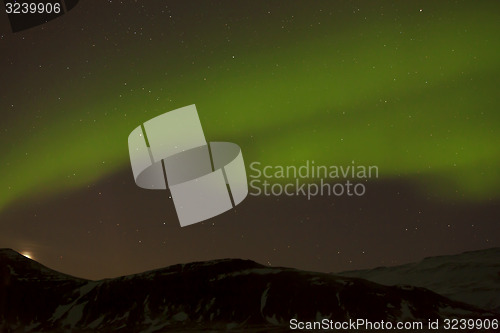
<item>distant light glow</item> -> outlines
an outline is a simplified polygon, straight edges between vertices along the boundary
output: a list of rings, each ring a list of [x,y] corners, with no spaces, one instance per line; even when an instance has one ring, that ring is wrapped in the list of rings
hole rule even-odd
[[[28,251],[25,251],[21,253],[22,255],[28,258],[33,260],[34,258],[33,259],[33,255],[32,253]]]

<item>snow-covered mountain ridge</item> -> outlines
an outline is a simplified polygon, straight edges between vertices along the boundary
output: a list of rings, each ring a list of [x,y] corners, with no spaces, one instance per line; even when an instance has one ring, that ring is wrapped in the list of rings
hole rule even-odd
[[[90,281],[73,277],[56,272],[11,250],[0,250],[0,332],[150,332],[245,331],[252,332],[287,331],[290,318],[296,318],[302,321],[320,320],[324,318],[340,321],[356,318],[391,321],[420,320],[439,318],[497,318],[497,314],[462,303],[454,301],[423,288],[383,286],[363,279],[260,265],[250,260],[228,259],[177,265],[144,273],[99,281]]]
[[[343,272],[334,274],[347,277],[356,277],[366,279],[384,285],[411,285],[426,288],[452,299],[475,305],[484,309],[493,310],[500,313],[500,248],[491,248],[486,250],[472,251],[456,255],[439,256],[426,258],[419,262],[392,267],[381,267],[373,269]]]

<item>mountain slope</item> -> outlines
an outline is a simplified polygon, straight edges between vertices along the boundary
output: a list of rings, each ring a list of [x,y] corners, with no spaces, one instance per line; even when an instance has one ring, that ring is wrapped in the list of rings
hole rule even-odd
[[[248,260],[228,259],[171,266],[166,268],[129,276],[99,281],[90,281],[79,279],[55,272],[10,250],[0,250],[1,281],[0,290],[0,331],[47,332],[61,331],[82,332],[108,331],[143,332],[221,330],[268,331],[275,328],[286,329],[291,318],[307,321],[329,318],[336,321],[360,318],[376,321],[428,320],[434,318],[464,317],[468,318],[493,317],[493,314],[465,304],[453,301],[423,288],[384,286],[358,278],[340,277],[329,274],[308,272],[285,268],[270,268]]]
[[[493,310],[500,313],[500,248],[493,248],[485,250],[466,252],[462,254],[426,258],[419,262],[393,267],[381,267],[374,269],[343,272],[334,274],[341,276],[362,278],[384,285],[399,285],[403,284],[423,287],[455,300],[475,305],[484,309]]]

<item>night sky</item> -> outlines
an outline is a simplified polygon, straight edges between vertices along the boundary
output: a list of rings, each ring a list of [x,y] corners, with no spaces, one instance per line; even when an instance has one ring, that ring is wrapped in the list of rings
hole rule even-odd
[[[52,268],[76,276],[95,279],[134,273],[178,263],[223,258],[248,258],[264,264],[328,272],[400,264],[432,256],[500,246],[500,100],[497,93],[500,86],[500,3],[496,1],[313,1],[84,1],[60,18],[22,32],[11,33],[6,14],[0,14],[0,247],[11,247]],[[208,141],[231,141],[241,146],[246,166],[255,160],[265,165],[303,165],[307,160],[323,165],[377,165],[380,178],[367,180],[365,197],[281,197],[250,196],[233,210],[199,224],[181,228],[167,191],[145,191],[134,184],[126,141],[130,132],[142,123],[167,111],[195,103]]]

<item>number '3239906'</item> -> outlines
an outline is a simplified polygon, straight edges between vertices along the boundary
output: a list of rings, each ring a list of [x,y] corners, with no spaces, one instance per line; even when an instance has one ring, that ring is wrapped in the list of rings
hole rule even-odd
[[[61,12],[61,4],[57,2],[53,3],[45,3],[23,2],[5,2],[6,14],[49,14],[53,13],[57,14]]]

